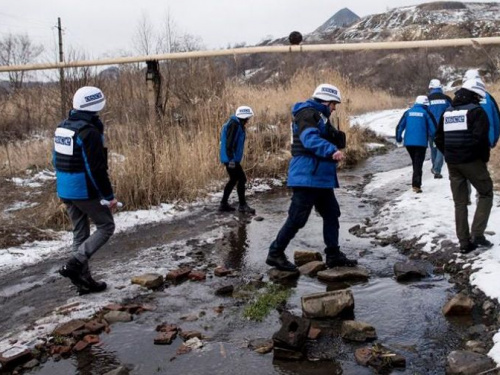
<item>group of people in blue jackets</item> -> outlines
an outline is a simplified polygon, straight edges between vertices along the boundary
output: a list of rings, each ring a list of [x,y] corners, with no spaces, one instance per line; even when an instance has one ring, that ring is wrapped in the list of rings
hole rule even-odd
[[[455,224],[461,252],[467,253],[479,247],[490,247],[494,245],[484,237],[493,201],[493,185],[487,166],[490,155],[490,149],[496,146],[500,133],[500,111],[494,98],[487,92],[486,87],[478,71],[472,68],[464,74],[461,87],[455,94],[453,99],[444,94],[440,81],[434,78],[430,82],[428,95],[418,96],[413,106],[404,113],[396,128],[396,141],[404,144],[411,158],[413,170],[412,179],[412,188],[415,193],[422,193],[422,170],[428,144],[431,151],[432,173],[436,179],[442,178],[441,170],[446,160],[451,188],[455,206]],[[470,199],[471,184],[477,191],[477,207],[472,224],[469,228],[467,206],[471,204]]]

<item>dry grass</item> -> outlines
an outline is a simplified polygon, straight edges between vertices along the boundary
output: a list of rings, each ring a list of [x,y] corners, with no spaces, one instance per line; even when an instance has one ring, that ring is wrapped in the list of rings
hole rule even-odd
[[[213,182],[225,179],[225,171],[219,163],[219,134],[222,125],[240,104],[250,105],[257,114],[248,125],[244,167],[250,177],[271,177],[282,176],[286,173],[289,157],[289,127],[291,119],[290,108],[295,102],[307,99],[319,83],[329,82],[339,86],[344,99],[335,115],[340,128],[348,131],[347,165],[352,165],[368,155],[363,145],[367,140],[367,133],[357,127],[348,128],[348,116],[352,114],[400,106],[400,102],[387,94],[353,86],[335,71],[306,71],[297,72],[284,86],[275,84],[252,86],[246,83],[226,80],[220,85],[214,78],[205,84],[215,89],[202,91],[202,96],[193,96],[189,91],[177,96],[172,96],[166,107],[166,115],[162,121],[152,122],[147,120],[145,85],[133,71],[126,71],[122,79],[111,82],[101,82],[101,86],[108,97],[108,104],[102,116],[107,127],[106,137],[110,153],[110,171],[117,197],[127,203],[128,208],[133,209],[175,200],[193,200],[201,196]],[[29,168],[50,168],[51,158],[51,141],[49,137],[7,143],[0,147],[0,174],[5,175],[16,175]],[[61,208],[55,199],[47,199],[43,204],[44,215],[39,216],[40,225],[56,227],[65,223]],[[25,105],[34,106],[33,102],[40,92],[37,87],[34,93],[27,92],[21,93],[15,98],[10,98],[9,109],[11,119],[15,118],[17,110]],[[45,117],[34,129],[50,135],[59,120],[56,113],[58,105],[52,95],[52,117]]]

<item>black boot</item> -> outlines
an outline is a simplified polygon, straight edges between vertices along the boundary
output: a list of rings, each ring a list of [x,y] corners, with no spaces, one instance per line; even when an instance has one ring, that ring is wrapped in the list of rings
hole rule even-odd
[[[71,258],[64,266],[59,269],[59,274],[64,277],[69,278],[72,283],[76,286],[79,293],[84,294],[89,292],[89,288],[88,284],[82,277],[82,275],[85,265],[79,261],[75,258]]]
[[[472,237],[472,243],[477,246],[475,247],[489,248],[493,247],[493,243],[486,239],[484,235],[482,236],[480,236]]]
[[[235,208],[230,205],[226,202],[221,202],[218,209],[219,212],[232,212],[236,210]]]
[[[357,260],[347,258],[345,254],[340,251],[339,251],[333,254],[327,255],[326,256],[326,264],[327,268],[340,267],[354,267],[358,264]]]
[[[252,215],[256,213],[255,209],[254,209],[247,205],[249,204],[245,204],[243,205],[239,205],[238,211],[244,213],[252,214]]]
[[[296,265],[290,262],[287,258],[285,254],[283,254],[276,256],[268,255],[266,260],[266,264],[270,266],[274,267],[281,271],[288,271],[292,272],[297,271],[297,269]]]
[[[90,269],[87,263],[84,267],[81,277],[85,280],[88,286],[89,293],[96,293],[104,291],[107,287],[106,283],[102,281],[98,282],[93,279],[91,275]]]

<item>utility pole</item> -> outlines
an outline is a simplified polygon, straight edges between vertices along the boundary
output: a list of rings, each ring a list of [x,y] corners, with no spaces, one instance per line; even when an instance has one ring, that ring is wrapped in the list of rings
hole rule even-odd
[[[60,83],[61,105],[61,118],[66,118],[66,107],[65,109],[66,99],[65,81],[64,72],[64,68],[60,67],[60,75],[59,79]],[[62,18],[58,17],[58,24],[57,29],[58,27],[59,45],[59,62],[62,63],[64,62],[63,46],[62,35],[61,19]]]

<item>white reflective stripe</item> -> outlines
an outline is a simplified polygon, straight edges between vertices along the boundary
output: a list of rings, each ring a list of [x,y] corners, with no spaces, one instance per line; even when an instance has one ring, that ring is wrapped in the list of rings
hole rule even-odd
[[[434,100],[431,100],[430,103],[432,105],[445,104],[447,103],[446,100],[442,99],[438,99]]]
[[[443,122],[443,128],[444,132],[457,131],[467,130],[467,114],[468,110],[459,110],[455,111],[445,112]]]
[[[328,119],[324,114],[320,113],[321,118],[323,121],[325,125],[328,121]]]
[[[293,143],[293,120],[290,125],[290,137],[291,141],[290,141],[293,146],[294,141]]]
[[[74,145],[73,138],[76,133],[72,130],[63,128],[57,128],[55,132],[54,139],[54,150],[58,153],[73,156]]]
[[[424,117],[424,114],[420,112],[409,112],[409,116],[412,117]]]

